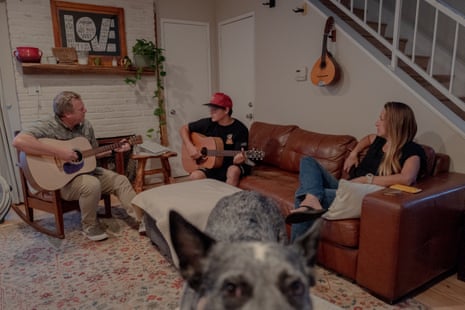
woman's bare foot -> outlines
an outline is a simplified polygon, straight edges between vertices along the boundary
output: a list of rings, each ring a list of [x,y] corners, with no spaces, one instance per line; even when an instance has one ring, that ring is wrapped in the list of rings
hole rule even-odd
[[[306,194],[305,198],[304,199],[300,204],[301,207],[298,208],[293,211],[301,211],[308,210],[309,207],[316,210],[320,210],[323,209],[323,208],[317,197],[311,194]]]
[[[291,224],[304,222],[316,219],[317,218],[324,214],[327,210],[323,209],[319,201],[315,196],[310,194],[306,194],[305,199],[301,202],[300,207],[293,210],[287,216],[285,220],[286,223]]]

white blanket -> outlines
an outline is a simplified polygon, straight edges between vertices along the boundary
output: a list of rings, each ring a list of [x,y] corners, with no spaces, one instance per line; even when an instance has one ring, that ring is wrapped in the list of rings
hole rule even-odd
[[[240,189],[222,182],[211,179],[204,179],[192,181],[165,185],[141,192],[132,201],[133,204],[141,208],[151,217],[155,220],[158,228],[170,247],[171,255],[175,266],[178,266],[178,259],[173,250],[169,230],[169,210],[175,210],[178,212],[190,222],[198,228],[203,231],[205,228],[209,214],[218,201],[223,197],[234,193],[240,191]]]

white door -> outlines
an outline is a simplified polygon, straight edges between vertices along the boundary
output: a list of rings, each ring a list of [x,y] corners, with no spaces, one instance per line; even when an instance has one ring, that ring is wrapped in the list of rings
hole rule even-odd
[[[13,189],[12,195],[14,203],[19,203],[22,199],[20,181],[17,168],[15,166],[16,156],[16,150],[12,145],[14,132],[21,129],[19,109],[17,102],[17,97],[16,86],[14,78],[15,71],[12,62],[10,40],[8,30],[6,4],[4,1],[0,1],[0,39],[2,43],[0,46],[0,134],[0,175],[4,177]]]
[[[219,23],[218,29],[219,37],[219,79],[220,91],[224,92],[231,96],[234,104],[233,109],[233,116],[241,121],[249,128],[253,119],[254,91],[255,87],[254,46],[254,15],[252,13],[240,16]]]
[[[182,141],[179,134],[179,130],[182,125],[200,118],[208,116],[208,111],[202,104],[208,102],[211,96],[211,80],[209,24],[189,21],[161,19],[161,30],[162,46],[165,50],[166,63],[165,94],[166,100],[168,136],[170,149],[177,152],[179,156],[170,158],[173,176],[177,177],[187,174],[181,165],[181,153]]]

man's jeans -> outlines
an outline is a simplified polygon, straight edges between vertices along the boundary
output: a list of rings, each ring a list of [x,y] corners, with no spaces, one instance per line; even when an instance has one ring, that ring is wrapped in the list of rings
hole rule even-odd
[[[300,170],[299,177],[300,185],[295,194],[295,208],[299,208],[301,203],[305,198],[305,194],[311,194],[317,197],[324,209],[328,209],[335,197],[339,182],[336,178],[317,162],[314,158],[308,156],[302,158],[300,164]],[[305,233],[312,225],[314,221],[305,222],[296,224],[292,224],[291,233],[291,241],[294,241],[298,237]]]

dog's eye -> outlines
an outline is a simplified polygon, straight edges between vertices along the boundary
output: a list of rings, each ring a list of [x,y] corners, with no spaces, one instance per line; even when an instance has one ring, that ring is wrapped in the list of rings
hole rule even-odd
[[[282,292],[289,298],[293,299],[297,297],[301,297],[306,295],[308,293],[307,289],[307,285],[298,277],[291,276],[287,273],[283,273],[280,278],[279,286]]]
[[[300,296],[304,294],[305,292],[305,286],[300,280],[296,280],[296,281],[291,282],[288,288],[289,293],[294,296]]]
[[[223,290],[225,294],[231,297],[235,297],[241,294],[240,289],[240,287],[236,286],[236,284],[228,282],[229,283],[225,283]]]
[[[227,296],[236,298],[240,298],[250,293],[250,286],[243,282],[238,283],[230,282],[226,282],[223,287],[223,291]]]

